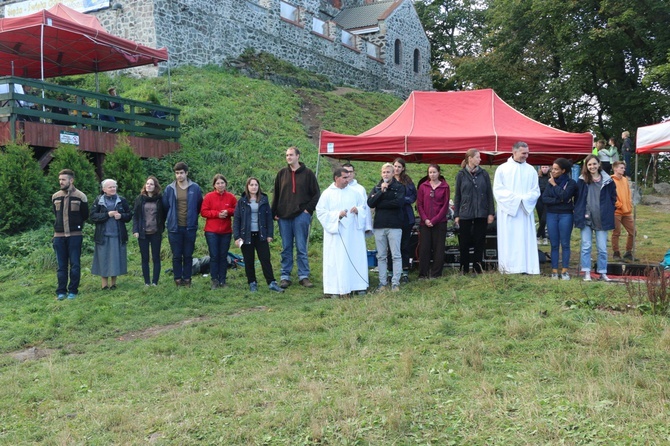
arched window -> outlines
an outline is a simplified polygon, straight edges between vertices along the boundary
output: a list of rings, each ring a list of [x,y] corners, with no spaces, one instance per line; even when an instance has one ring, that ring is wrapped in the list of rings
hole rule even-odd
[[[420,53],[418,49],[415,49],[414,51],[413,62],[413,70],[415,73],[419,73],[420,61]]]
[[[401,61],[401,41],[398,39],[396,39],[394,45],[394,62],[396,65],[400,65]]]

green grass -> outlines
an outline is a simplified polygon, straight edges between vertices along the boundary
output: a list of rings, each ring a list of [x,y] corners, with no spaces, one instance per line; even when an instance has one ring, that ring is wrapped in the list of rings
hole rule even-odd
[[[248,293],[243,270],[230,270],[227,290],[210,291],[207,277],[195,277],[192,289],[176,289],[165,274],[158,288],[143,288],[136,242],[129,243],[129,274],[120,278],[117,292],[101,292],[99,278],[90,275],[93,227],[86,226],[80,297],[73,301],[54,301],[55,265],[48,227],[0,239],[0,445],[71,444],[404,445],[667,444],[670,440],[669,395],[670,324],[666,313],[650,314],[646,287],[491,274],[472,279],[448,270],[441,280],[412,282],[399,292],[340,300],[322,300],[321,232],[317,222],[313,229],[309,253],[315,289],[293,286],[284,294]],[[268,190],[288,145],[298,144],[309,167],[316,168],[316,140],[306,133],[303,107],[313,113],[313,122],[336,132],[358,134],[381,120],[401,103],[397,99],[375,94],[286,88],[211,67],[201,70],[186,68],[173,72],[173,104],[183,108],[184,151],[162,160],[146,162],[160,179],[171,177],[170,163],[181,157],[191,164],[193,177],[207,190],[213,172],[226,174],[233,191],[238,194],[247,175],[254,174]],[[656,208],[638,206],[638,258],[656,264],[667,250],[668,214]],[[120,77],[113,80],[124,96],[142,99],[153,93],[166,105],[167,79],[145,81]],[[369,189],[378,178],[380,163],[355,163],[359,180]],[[330,182],[329,163],[322,158],[319,180],[323,188]],[[202,231],[196,242],[196,257],[208,254]],[[445,166],[443,173],[453,187],[457,166]],[[426,166],[411,165],[408,172],[417,182]],[[279,265],[279,240],[272,243],[273,266]],[[577,263],[579,231],[574,231],[572,260]],[[169,245],[163,240],[163,268],[169,268]]]
[[[166,275],[158,288],[143,289],[136,246],[130,243],[130,274],[120,278],[117,292],[100,292],[98,279],[85,270],[79,299],[61,302],[53,300],[54,270],[18,267],[4,277],[0,295],[0,412],[3,416],[0,443],[5,444],[451,444],[666,444],[670,436],[667,413],[670,383],[666,370],[670,355],[670,326],[667,316],[644,315],[629,307],[644,303],[644,295],[632,295],[626,286],[597,283],[551,281],[546,277],[503,276],[493,272],[473,280],[448,271],[443,279],[425,282],[413,281],[398,294],[370,295],[349,300],[321,300],[321,247],[313,242],[309,252],[317,288],[309,290],[294,285],[282,296],[263,290],[254,295],[247,292],[243,270],[232,270],[227,291],[209,291],[207,278],[195,278],[193,289],[175,289]],[[651,234],[640,254],[662,251],[664,241],[652,231],[668,218],[661,212],[641,206],[640,232]],[[10,354],[33,347],[47,355],[21,362]],[[274,265],[278,264],[278,247],[273,248]],[[199,236],[199,255],[205,248]]]

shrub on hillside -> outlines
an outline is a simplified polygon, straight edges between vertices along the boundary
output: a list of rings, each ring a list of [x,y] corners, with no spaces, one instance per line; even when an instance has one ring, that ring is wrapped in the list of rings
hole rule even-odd
[[[49,215],[49,208],[50,196],[43,173],[33,155],[32,149],[26,145],[8,144],[0,154],[0,188],[5,196],[0,202],[0,232],[11,234],[20,232],[24,230],[34,228],[46,222],[45,216]]]
[[[146,179],[146,173],[140,157],[134,153],[133,149],[126,138],[120,137],[119,142],[112,153],[107,155],[103,164],[104,177],[116,180],[118,185],[117,193],[130,200],[139,194]]]
[[[71,169],[75,175],[74,183],[76,188],[85,193],[90,203],[96,196],[100,192],[100,188],[94,166],[89,160],[84,152],[80,151],[74,145],[60,145],[54,152],[54,158],[49,165],[48,184],[49,188],[55,192],[58,188],[58,173],[64,169]]]

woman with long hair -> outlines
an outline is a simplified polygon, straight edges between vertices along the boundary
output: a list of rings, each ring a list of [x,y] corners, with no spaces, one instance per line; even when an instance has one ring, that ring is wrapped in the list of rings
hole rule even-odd
[[[447,221],[449,210],[450,191],[448,183],[441,177],[439,164],[430,164],[427,170],[428,180],[420,185],[418,191],[417,206],[420,218],[419,261],[419,278],[435,278],[441,276],[444,264],[445,252],[445,244],[447,228]]]
[[[487,230],[487,226],[493,222],[495,217],[494,201],[491,182],[489,174],[479,166],[481,159],[479,151],[475,149],[470,149],[465,153],[465,158],[461,164],[461,169],[456,176],[456,187],[454,201],[454,221],[459,228],[458,232],[460,253],[460,267],[463,274],[469,273],[469,266],[472,262],[474,273],[482,273],[483,257]],[[471,257],[470,248],[474,249]]]
[[[410,266],[409,258],[415,253],[410,253],[410,242],[411,232],[416,222],[415,215],[411,205],[417,200],[417,190],[413,182],[406,171],[406,163],[403,158],[395,158],[393,163],[395,179],[405,187],[405,199],[403,209],[403,223],[401,241],[402,271],[400,282],[405,284],[410,280],[408,275]]]
[[[248,284],[251,292],[256,292],[258,288],[255,270],[255,253],[257,253],[266,282],[270,290],[281,293],[285,290],[279,286],[275,279],[271,262],[269,243],[273,241],[274,222],[268,196],[261,191],[259,180],[253,176],[246,180],[244,193],[240,196],[235,211],[235,218],[233,222],[233,236],[236,244],[242,251]]]
[[[165,214],[162,202],[162,190],[158,180],[155,176],[149,176],[134,203],[133,222],[133,235],[138,241],[141,257],[141,265],[145,286],[156,286],[159,280],[161,267],[161,260],[160,255],[163,231],[165,226]],[[153,265],[153,275],[151,279],[149,263],[150,251]]]
[[[117,194],[117,182],[112,179],[105,179],[101,184],[103,193],[96,198],[90,213],[90,219],[95,225],[95,246],[91,274],[101,276],[102,290],[116,290],[117,276],[127,274],[127,247],[128,235],[125,223],[129,222],[132,218],[132,212],[125,198]]]
[[[597,254],[597,271],[602,281],[610,281],[607,275],[607,233],[615,227],[614,218],[616,195],[616,185],[610,176],[602,170],[600,161],[596,155],[588,155],[584,161],[581,174],[577,183],[577,197],[575,201],[574,216],[574,225],[581,230],[581,253],[580,257],[581,269],[584,274],[584,281],[591,281],[591,264],[592,236],[595,231]]]
[[[205,195],[201,209],[201,216],[206,219],[204,231],[209,250],[210,260],[211,289],[224,288],[226,284],[228,261],[228,255],[232,234],[232,221],[237,201],[234,195],[226,190],[227,184],[226,178],[220,174],[215,174],[212,180],[213,191]]]
[[[552,279],[558,279],[559,247],[562,251],[562,269],[560,277],[564,280],[571,280],[568,271],[571,251],[570,244],[573,222],[574,202],[577,191],[577,184],[571,177],[572,162],[564,158],[557,158],[551,168],[551,176],[541,198],[546,211],[547,226],[551,247]]]

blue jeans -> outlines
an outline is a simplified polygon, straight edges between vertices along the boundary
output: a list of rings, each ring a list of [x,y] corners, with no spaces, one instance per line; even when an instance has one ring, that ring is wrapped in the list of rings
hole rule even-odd
[[[562,268],[568,268],[571,254],[570,245],[571,236],[573,225],[573,213],[566,214],[548,213],[546,215],[547,228],[551,246],[551,263],[552,269],[558,269],[558,264],[559,246],[562,252]]]
[[[309,277],[310,271],[307,252],[307,241],[311,219],[311,215],[305,212],[303,212],[295,218],[289,219],[279,219],[278,224],[280,234],[282,238],[281,267],[281,280],[290,280],[291,273],[293,268],[293,246],[295,241],[298,272],[298,279],[301,280]]]
[[[209,250],[210,258],[210,275],[212,280],[216,280],[221,284],[225,284],[226,282],[228,262],[227,257],[230,246],[232,233],[222,234],[211,232],[204,232]]]
[[[160,255],[162,240],[162,233],[155,233],[153,234],[146,234],[144,238],[137,238],[141,256],[141,264],[143,276],[145,284],[153,283],[153,284],[157,285],[159,280],[161,267],[161,260]],[[153,265],[153,277],[150,281],[150,268],[149,264],[150,254],[151,250],[151,258]]]
[[[56,256],[58,265],[57,272],[57,278],[58,284],[56,294],[65,294],[68,292],[74,294],[78,294],[78,289],[80,282],[80,260],[83,236],[72,236],[68,237],[53,237],[53,246]],[[69,288],[68,285],[68,263],[69,265]]]
[[[374,229],[374,233],[377,252],[378,268],[380,285],[387,285],[387,275],[388,253],[387,246],[390,247],[392,259],[392,285],[398,286],[402,270],[401,242],[402,236],[402,229],[398,228],[381,228]]]
[[[172,253],[173,269],[174,279],[177,280],[179,279],[190,280],[192,275],[193,252],[194,252],[197,229],[187,230],[186,227],[179,226],[176,232],[168,232],[168,238]]]
[[[581,265],[581,271],[590,271],[591,269],[592,232],[595,231],[588,225],[581,229],[581,257],[580,261]],[[595,230],[597,254],[597,274],[607,274],[607,236],[608,232],[603,230]]]

